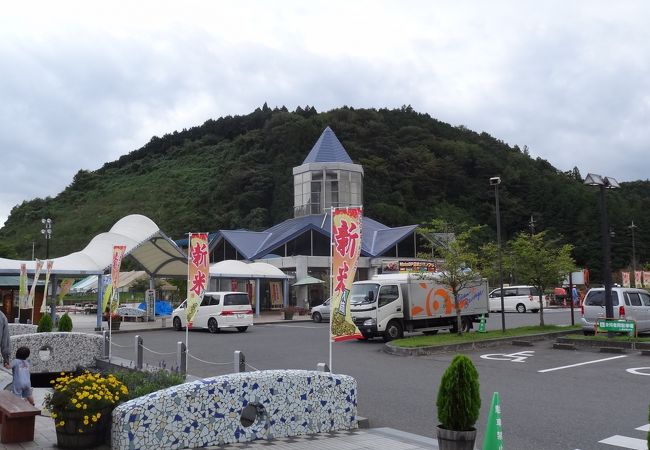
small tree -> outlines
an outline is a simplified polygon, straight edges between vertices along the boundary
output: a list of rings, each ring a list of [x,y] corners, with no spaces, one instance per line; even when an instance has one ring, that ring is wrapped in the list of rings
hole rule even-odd
[[[509,243],[516,259],[516,268],[520,279],[525,280],[539,291],[539,307],[540,326],[544,326],[543,303],[544,292],[547,288],[559,285],[566,274],[575,270],[575,262],[571,256],[573,246],[569,244],[561,245],[555,241],[548,240],[546,231],[531,235],[523,232]]]
[[[65,313],[59,320],[58,326],[58,330],[61,332],[71,332],[73,327],[72,321],[68,313]]]
[[[51,332],[53,327],[52,322],[51,316],[48,314],[43,314],[40,320],[38,325],[37,330],[38,333],[47,332]]]
[[[439,388],[436,402],[438,419],[442,428],[457,431],[472,431],[479,415],[481,405],[480,388],[477,371],[471,360],[466,356],[458,354],[453,359],[443,374]]]
[[[448,287],[452,295],[456,318],[457,323],[456,327],[458,335],[462,335],[462,327],[460,295],[461,291],[467,288],[473,287],[480,283],[480,278],[478,273],[471,270],[472,267],[476,267],[478,260],[477,254],[471,250],[470,243],[471,234],[480,228],[476,227],[462,233],[454,240],[449,242],[447,246],[439,248],[438,251],[444,260],[442,269],[444,270],[435,274],[436,280]]]

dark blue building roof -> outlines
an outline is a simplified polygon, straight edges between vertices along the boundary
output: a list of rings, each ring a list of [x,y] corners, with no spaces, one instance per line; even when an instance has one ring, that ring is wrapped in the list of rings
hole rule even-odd
[[[214,235],[215,240],[221,237],[231,244],[243,257],[249,260],[254,260],[263,258],[270,254],[273,250],[310,230],[314,230],[331,239],[330,226],[330,214],[320,214],[288,219],[262,232],[256,232],[240,230],[222,230]],[[382,254],[411,234],[418,227],[415,225],[393,228],[388,227],[368,217],[362,217],[362,241],[361,256],[367,256],[374,257]]]
[[[303,164],[319,162],[331,162],[354,163],[330,127],[328,126],[323,132],[303,162]]]

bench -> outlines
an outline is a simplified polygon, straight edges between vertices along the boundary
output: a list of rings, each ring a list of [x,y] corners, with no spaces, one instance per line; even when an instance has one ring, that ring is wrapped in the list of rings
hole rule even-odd
[[[34,441],[35,416],[41,414],[41,410],[33,406],[25,400],[6,390],[0,390],[0,423],[1,421],[0,440],[1,443],[13,443],[30,441]]]

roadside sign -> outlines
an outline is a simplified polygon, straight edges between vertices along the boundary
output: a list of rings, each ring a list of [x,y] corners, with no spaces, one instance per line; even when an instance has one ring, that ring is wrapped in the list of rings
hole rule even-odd
[[[597,319],[596,332],[620,332],[634,334],[636,329],[636,324],[634,320]]]

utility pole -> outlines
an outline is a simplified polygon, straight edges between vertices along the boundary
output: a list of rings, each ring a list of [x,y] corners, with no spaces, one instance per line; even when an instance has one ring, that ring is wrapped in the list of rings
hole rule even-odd
[[[635,229],[638,227],[634,224],[633,220],[631,224],[628,228],[631,229],[632,237],[632,268],[633,274],[632,272],[632,277],[634,280],[634,287],[638,287],[636,285],[636,267],[635,246]]]
[[[531,236],[535,234],[535,222],[532,214],[529,221],[529,227],[531,232]]]

